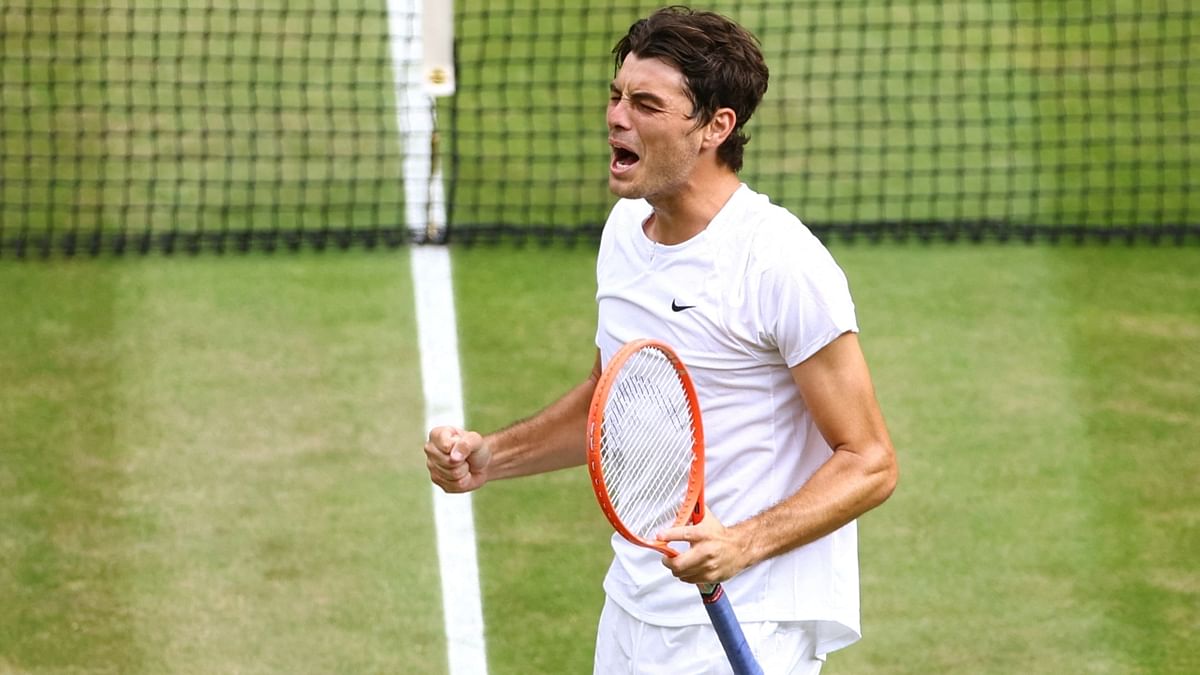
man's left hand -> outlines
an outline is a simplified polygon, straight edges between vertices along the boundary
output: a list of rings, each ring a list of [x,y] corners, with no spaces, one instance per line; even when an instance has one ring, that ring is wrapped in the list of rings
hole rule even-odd
[[[676,577],[685,582],[696,584],[725,582],[750,565],[745,553],[746,548],[733,529],[727,528],[706,507],[703,519],[699,524],[670,528],[658,534],[658,539],[667,542],[687,542],[689,547],[673,557],[664,556],[663,563]]]

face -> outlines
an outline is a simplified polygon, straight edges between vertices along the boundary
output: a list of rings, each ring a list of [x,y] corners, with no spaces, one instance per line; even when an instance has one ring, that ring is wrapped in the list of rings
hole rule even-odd
[[[607,123],[611,150],[609,184],[611,190],[620,197],[653,199],[677,193],[689,180],[699,157],[704,129],[696,129],[695,120],[688,118],[694,108],[686,92],[686,81],[677,69],[658,59],[642,59],[630,53],[612,82],[607,114]]]

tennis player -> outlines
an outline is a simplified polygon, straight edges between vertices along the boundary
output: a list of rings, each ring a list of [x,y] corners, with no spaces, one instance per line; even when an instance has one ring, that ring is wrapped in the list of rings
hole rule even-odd
[[[584,464],[587,409],[602,367],[627,340],[657,337],[675,347],[693,376],[705,422],[708,513],[699,525],[669,529],[660,536],[686,551],[671,559],[613,536],[614,559],[603,583],[607,598],[599,620],[594,673],[728,673],[730,668],[692,584],[722,581],[765,673],[819,673],[826,655],[860,639],[856,518],[889,498],[898,479],[895,455],[857,335],[857,320],[846,277],[825,248],[797,218],[739,180],[747,136],[743,129],[767,89],[768,71],[755,38],[736,23],[716,14],[672,7],[636,22],[614,48],[616,66],[607,113],[610,147],[609,186],[619,199],[605,224],[597,262],[597,358],[590,376],[540,413],[489,435],[446,426],[433,429],[424,448],[432,481],[448,492],[472,491],[491,481]]]

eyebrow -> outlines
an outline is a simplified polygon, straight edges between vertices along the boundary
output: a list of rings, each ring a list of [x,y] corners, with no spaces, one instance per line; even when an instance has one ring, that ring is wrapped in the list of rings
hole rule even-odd
[[[646,91],[634,91],[627,96],[630,100],[641,103],[648,103],[660,108],[667,108],[667,101],[660,96],[652,92]],[[610,85],[610,93],[624,96],[624,93],[619,89],[614,81]]]

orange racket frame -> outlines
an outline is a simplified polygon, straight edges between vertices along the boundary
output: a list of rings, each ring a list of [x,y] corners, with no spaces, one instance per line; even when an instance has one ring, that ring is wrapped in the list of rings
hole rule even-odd
[[[672,558],[678,553],[660,540],[647,540],[633,533],[623,524],[617,514],[604,481],[601,459],[606,405],[613,387],[622,368],[632,356],[642,350],[653,349],[664,355],[676,371],[687,399],[692,421],[692,459],[684,498],[679,507],[673,526],[699,523],[703,516],[704,440],[699,403],[692,380],[684,364],[669,345],[659,340],[644,338],[628,342],[615,354],[601,374],[590,404],[587,431],[587,464],[594,491],[603,513],[617,532],[632,543],[656,550]]]

